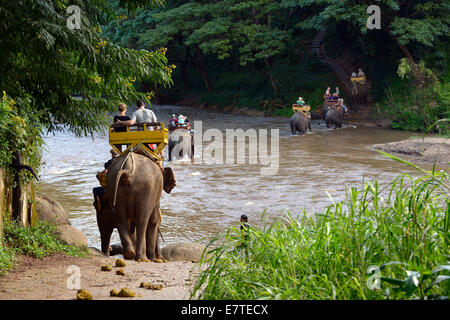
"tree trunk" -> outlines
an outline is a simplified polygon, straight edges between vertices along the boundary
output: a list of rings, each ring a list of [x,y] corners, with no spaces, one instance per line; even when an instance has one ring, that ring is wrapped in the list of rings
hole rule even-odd
[[[186,57],[183,59],[185,60],[181,59],[180,63],[182,78],[183,83],[185,88],[189,90],[192,87],[189,81],[187,68],[189,61],[190,56],[189,51],[189,47],[185,45],[184,46],[182,33],[180,32],[178,35],[178,42],[180,46],[185,48],[185,52],[184,56]]]
[[[272,69],[272,65],[268,58],[264,58],[264,61],[268,70],[269,79],[270,79],[272,87],[276,96],[277,95],[280,93],[280,90],[277,83],[275,78],[273,76],[271,71]]]
[[[404,55],[410,62],[414,64],[414,60],[411,54],[407,48],[406,46],[400,44],[397,37],[394,35],[388,26],[384,26],[383,28],[395,42],[399,48],[400,48]]]
[[[12,192],[12,218],[17,221],[22,221],[23,211],[22,213],[23,208],[22,197],[22,189],[20,183],[20,170],[16,169],[14,173],[14,177],[13,181],[14,185]],[[13,167],[20,167],[22,164],[22,160],[20,152],[14,152],[14,156],[12,164]]]
[[[196,61],[195,66],[202,76],[205,83],[206,89],[207,87],[208,92],[210,92],[214,91],[214,88],[210,80],[206,69],[203,63],[202,58],[201,51],[199,47],[200,46],[196,46],[195,51],[195,57]]]

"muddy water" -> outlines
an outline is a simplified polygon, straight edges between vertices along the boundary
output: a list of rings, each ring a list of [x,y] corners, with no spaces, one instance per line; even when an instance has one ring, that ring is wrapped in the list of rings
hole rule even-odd
[[[260,166],[246,164],[222,165],[178,161],[165,164],[173,168],[177,181],[177,186],[170,195],[163,193],[161,204],[163,215],[162,231],[166,244],[182,241],[204,240],[213,234],[224,231],[230,226],[238,226],[240,214],[248,214],[250,224],[257,224],[265,209],[270,218],[285,215],[288,211],[295,216],[304,210],[309,214],[320,211],[331,204],[330,197],[335,201],[344,200],[346,187],[361,186],[364,181],[377,179],[381,184],[386,184],[402,172],[417,173],[408,167],[388,159],[369,149],[368,145],[401,140],[410,137],[412,133],[383,129],[351,126],[338,130],[327,130],[322,122],[313,122],[313,133],[302,136],[290,136],[288,119],[228,115],[185,107],[167,106],[153,106],[159,120],[167,121],[172,113],[187,115],[191,122],[201,120],[203,132],[214,127],[225,133],[225,129],[279,129],[279,167],[277,175],[261,176]],[[45,138],[47,145],[43,158],[45,163],[41,171],[40,192],[58,201],[69,214],[73,225],[85,232],[90,246],[101,247],[93,205],[92,189],[98,185],[95,175],[109,158],[108,136],[100,133],[93,138],[78,138],[67,132],[50,135]],[[113,236],[113,243],[119,241],[117,231]],[[203,142],[204,148],[212,142]],[[201,155],[196,153],[197,160]]]

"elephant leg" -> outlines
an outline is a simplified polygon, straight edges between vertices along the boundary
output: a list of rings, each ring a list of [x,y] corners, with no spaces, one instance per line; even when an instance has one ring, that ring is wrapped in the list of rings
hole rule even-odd
[[[168,161],[172,161],[172,152],[173,146],[170,142],[169,144],[169,152],[168,150],[169,154],[169,158]]]
[[[101,251],[107,256],[109,256],[110,252],[110,241],[111,235],[113,231],[113,228],[104,228],[104,229],[100,231],[101,241]]]
[[[194,158],[194,153],[195,149],[194,145],[195,146],[194,142],[194,138],[192,134],[191,135],[191,159]]]
[[[161,259],[162,256],[160,250],[159,246],[159,242],[158,229],[160,225],[160,207],[156,206],[152,213],[148,222],[146,239],[147,241],[147,246],[146,255],[151,261],[155,261],[155,259]]]
[[[148,215],[142,212],[142,213],[138,220],[137,219],[136,232],[136,254],[135,259],[144,261],[147,259],[145,254],[146,252],[146,232],[148,225]]]
[[[136,253],[129,232],[129,228],[127,223],[126,222],[124,223],[120,223],[118,227],[119,234],[121,241],[123,249],[123,255],[125,259],[131,259],[135,257]]]

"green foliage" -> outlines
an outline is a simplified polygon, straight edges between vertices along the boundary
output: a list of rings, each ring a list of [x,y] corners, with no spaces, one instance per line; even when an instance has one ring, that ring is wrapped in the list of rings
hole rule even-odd
[[[13,152],[17,151],[21,153],[23,158],[33,167],[38,167],[40,163],[40,147],[42,144],[42,139],[40,138],[41,130],[41,125],[36,118],[32,116],[32,100],[30,97],[20,98],[17,102],[11,98],[3,90],[3,95],[0,99],[0,168],[7,168],[12,162]],[[22,173],[25,177],[30,178],[30,173],[27,171]],[[21,112],[18,111],[20,107]]]
[[[190,96],[199,97],[200,102],[222,105],[228,104],[231,99],[236,106],[256,107],[267,101],[279,99],[287,106],[301,95],[314,107],[321,105],[323,89],[335,81],[328,70],[320,66],[316,57],[308,56],[306,44],[314,37],[316,31],[326,26],[331,34],[329,52],[338,53],[347,50],[358,59],[357,63],[366,67],[372,83],[372,89],[378,102],[384,99],[388,81],[396,73],[398,58],[410,54],[444,71],[448,64],[446,40],[448,36],[450,9],[448,4],[441,0],[424,0],[408,1],[382,0],[376,2],[382,13],[382,30],[367,30],[368,7],[373,1],[327,0],[314,1],[306,0],[281,0],[243,1],[231,0],[211,2],[198,1],[169,0],[164,8],[149,10],[138,10],[130,16],[112,21],[104,29],[105,35],[114,42],[134,48],[151,50],[164,46],[169,47],[168,58],[179,67],[175,75],[176,90],[164,93],[177,97],[185,91]],[[251,75],[252,79],[242,84],[242,73]],[[274,109],[276,114],[285,114],[284,110]],[[424,122],[411,116],[411,122]],[[261,87],[258,93],[255,89],[256,83]],[[118,14],[126,14],[119,9]],[[223,78],[229,79],[225,85]],[[304,68],[311,63],[311,68]],[[431,115],[430,120],[436,117]]]
[[[241,238],[239,231],[231,229],[226,234],[213,239],[206,250],[200,266],[201,271],[191,297],[199,295],[200,299],[438,299],[450,296],[449,249],[450,224],[449,176],[445,171],[431,172],[421,169],[425,173],[423,177],[415,179],[405,174],[396,178],[390,185],[382,187],[375,183],[366,182],[363,189],[350,188],[345,202],[334,203],[325,212],[312,215],[305,213],[297,217],[288,216],[260,229],[254,227],[250,229],[250,239],[246,250],[236,250]],[[373,274],[374,270],[379,270],[379,274]]]
[[[403,81],[397,80],[391,81],[391,85],[386,94],[387,98],[379,104],[382,112],[393,120],[393,127],[406,130],[438,133],[442,135],[446,135],[450,134],[450,126],[448,122],[443,122],[439,120],[450,118],[450,82],[444,77],[441,81],[437,81],[436,75],[432,71],[425,67],[423,62],[412,67],[405,58],[401,63],[399,67],[398,73],[401,78],[408,79]]]
[[[87,253],[87,247],[77,247],[69,245],[64,242],[58,237],[56,229],[54,225],[41,221],[30,227],[22,227],[19,222],[13,221],[7,221],[4,226],[3,245],[13,249],[15,253],[22,254],[37,258],[41,258],[49,254],[61,252],[73,256],[85,256]]]
[[[4,232],[0,244],[0,275],[2,275],[12,268],[16,254],[22,254],[37,258],[41,258],[48,255],[61,252],[71,256],[79,257],[83,257],[87,255],[87,247],[77,247],[69,245],[62,241],[57,235],[55,226],[40,220],[35,226],[29,227],[23,227],[16,221],[6,221],[4,227]]]
[[[31,110],[34,117],[50,131],[59,129],[55,123],[62,123],[77,134],[91,134],[97,130],[102,130],[102,126],[110,122],[106,112],[113,110],[117,102],[144,97],[149,103],[148,95],[137,92],[133,85],[134,80],[144,78],[152,85],[171,85],[171,74],[166,65],[167,60],[161,52],[137,51],[117,46],[103,39],[99,25],[104,22],[101,9],[105,7],[106,0],[87,1],[27,0],[18,2],[10,1],[2,1],[0,7],[0,32],[2,36],[0,40],[0,68],[7,71],[3,73],[0,82],[0,88],[17,101],[28,96],[32,97]],[[81,10],[81,29],[71,29],[66,26],[68,16],[66,12],[68,5],[77,5]],[[156,3],[161,1],[121,1],[136,5]]]
[[[5,274],[6,272],[12,268],[14,260],[15,254],[14,256],[14,251],[13,249],[3,245],[0,241],[0,276]]]

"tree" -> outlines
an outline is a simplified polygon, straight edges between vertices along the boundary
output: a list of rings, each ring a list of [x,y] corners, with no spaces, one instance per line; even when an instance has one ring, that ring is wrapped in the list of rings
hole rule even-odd
[[[142,95],[135,90],[133,83],[136,79],[147,78],[154,84],[167,85],[171,83],[170,72],[165,68],[167,60],[164,55],[158,52],[136,51],[107,42],[102,37],[98,22],[103,21],[102,12],[94,4],[102,1],[70,1],[81,8],[81,29],[70,30],[66,25],[68,16],[66,12],[68,1],[44,0],[26,0],[18,2],[1,0],[0,9],[0,31],[2,35],[0,42],[0,69],[2,73],[0,86],[9,96],[18,101],[27,94],[31,99],[33,114],[50,131],[58,129],[54,123],[63,123],[71,130],[78,134],[89,134],[101,128],[108,120],[106,112],[111,110],[116,101],[135,99]]]
[[[431,47],[438,41],[439,37],[448,37],[449,33],[450,19],[450,3],[445,0],[380,0],[375,2],[368,0],[357,1],[353,0],[319,0],[314,2],[307,0],[284,0],[280,3],[283,7],[290,8],[294,7],[307,8],[322,6],[317,10],[307,19],[298,24],[305,28],[312,28],[319,29],[331,22],[344,22],[356,28],[363,35],[368,34],[370,30],[367,27],[367,20],[369,16],[366,9],[371,5],[375,4],[381,8],[381,28],[387,35],[393,39],[408,60],[414,61],[413,55],[410,51],[409,46],[416,45],[421,45]]]
[[[168,46],[172,51],[172,55],[185,58],[176,59],[181,63],[183,78],[187,83],[186,65],[192,65],[201,75],[208,91],[214,91],[214,86],[210,79],[204,60],[204,56],[215,56],[217,60],[236,59],[243,66],[251,67],[256,70],[270,82],[275,94],[279,93],[279,87],[273,73],[274,60],[276,56],[286,52],[286,44],[290,39],[291,32],[286,28],[288,18],[284,15],[278,1],[270,0],[248,1],[226,0],[224,1],[169,1],[166,9],[153,12],[139,12],[136,16],[121,24],[141,27],[140,32],[128,32],[128,36],[118,35],[114,29],[113,23],[109,25],[106,32],[111,38],[116,40],[121,39],[121,43],[132,43],[141,48],[153,48],[161,46]]]
[[[138,51],[122,47],[105,41],[102,36],[99,24],[105,21],[104,17],[107,7],[107,0],[32,0],[14,1],[0,0],[0,69],[1,73],[0,86],[3,96],[0,105],[0,131],[2,135],[0,139],[0,164],[10,168],[14,176],[13,197],[13,216],[21,216],[21,197],[20,178],[24,169],[31,172],[39,166],[39,149],[43,130],[51,131],[61,129],[57,124],[62,124],[78,135],[91,134],[95,131],[103,131],[103,125],[110,122],[107,112],[118,102],[141,97],[142,93],[137,92],[132,83],[138,79],[146,78],[154,85],[171,85],[171,68],[166,65],[167,60],[163,52]],[[139,6],[161,4],[162,0],[121,0],[121,4],[131,9]],[[69,4],[77,6],[80,25],[76,24],[76,28],[70,28],[67,24]],[[146,98],[150,103],[150,92]]]

